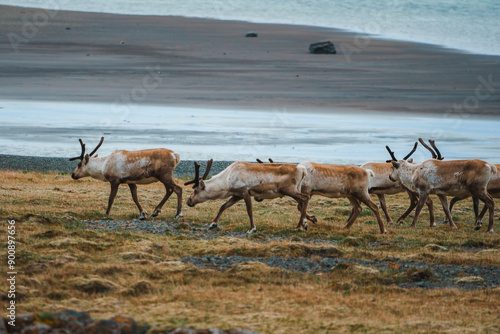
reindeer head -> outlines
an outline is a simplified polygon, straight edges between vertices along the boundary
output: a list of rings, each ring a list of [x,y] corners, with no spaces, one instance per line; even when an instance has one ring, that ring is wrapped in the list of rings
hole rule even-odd
[[[408,159],[416,150],[419,142],[415,142],[414,146],[411,152],[403,158],[404,159],[398,161],[395,156],[393,150],[392,152],[388,146],[386,146],[386,148],[391,156],[392,160],[387,160],[387,162],[391,162],[392,164],[392,171],[390,175],[389,174],[389,179],[394,182],[399,181],[401,181],[401,170],[406,169],[405,167],[409,165],[413,165],[413,160],[408,160]]]
[[[85,145],[81,139],[79,139],[79,140],[81,147],[81,155],[77,157],[72,158],[68,159],[71,161],[76,160],[80,160],[80,161],[74,171],[72,172],[71,177],[76,180],[85,177],[90,176],[87,166],[91,158],[96,158],[91,156],[99,149],[99,148],[102,144],[105,137],[101,137],[101,139],[99,143],[91,153],[85,155]]]
[[[204,174],[202,178],[199,177],[200,165],[196,162],[194,162],[195,170],[195,177],[193,180],[189,181],[184,184],[185,185],[193,184],[194,191],[191,195],[187,201],[188,206],[192,207],[199,203],[202,203],[210,199],[211,199],[206,189],[205,183],[204,181],[208,175],[210,171],[213,162],[213,158],[207,162],[207,166]]]

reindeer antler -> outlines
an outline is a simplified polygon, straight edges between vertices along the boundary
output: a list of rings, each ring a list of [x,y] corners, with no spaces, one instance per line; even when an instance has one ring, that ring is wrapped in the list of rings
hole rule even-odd
[[[422,138],[420,138],[418,139],[421,144],[428,150],[431,152],[433,160],[434,159],[438,158],[437,157],[436,153],[424,142]]]
[[[269,158],[268,159],[270,163],[274,163],[273,159]]]
[[[263,161],[257,158],[256,161],[259,163],[263,163]]]
[[[85,145],[82,140],[83,139],[79,139],[79,140],[81,147],[81,155],[77,157],[70,158],[69,161],[78,160],[76,159],[80,160],[83,160],[85,152]]]
[[[403,160],[407,160],[416,150],[418,145],[418,142],[415,142],[414,146],[411,152],[403,158]]]
[[[390,150],[389,146],[386,146],[386,148],[391,156],[392,160],[388,160],[385,162],[397,161],[397,159],[394,154],[394,152]]]
[[[90,156],[91,156],[99,149],[103,142],[104,141],[104,137],[101,137],[101,139],[99,143],[89,155]]]
[[[189,181],[184,183],[184,185],[187,185],[194,184],[193,188],[195,188],[199,186],[199,176],[200,164],[199,164],[196,162],[194,162],[195,170],[195,176],[193,180]]]
[[[442,160],[445,158],[443,157],[442,157],[440,152],[435,145],[435,141],[433,140],[428,140],[434,150],[435,150],[437,154],[437,158],[438,160]]]
[[[212,166],[213,160],[214,159],[210,159],[207,163],[207,166],[204,174],[202,178],[202,180],[205,180],[209,173]]]

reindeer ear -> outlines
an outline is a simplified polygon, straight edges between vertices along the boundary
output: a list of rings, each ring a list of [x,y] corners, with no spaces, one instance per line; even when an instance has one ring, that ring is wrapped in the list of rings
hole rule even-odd
[[[392,161],[392,164],[394,168],[398,169],[400,167],[400,163],[396,161]]]
[[[202,190],[206,189],[205,188],[205,184],[203,180],[201,179],[199,184],[199,188]]]
[[[409,163],[413,163],[413,158],[411,158],[407,160]]]
[[[86,154],[84,160],[85,158],[85,163],[86,165],[89,161],[89,157],[90,158],[89,154]]]

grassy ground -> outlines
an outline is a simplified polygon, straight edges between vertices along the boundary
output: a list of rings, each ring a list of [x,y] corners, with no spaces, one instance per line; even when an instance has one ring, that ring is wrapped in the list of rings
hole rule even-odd
[[[222,238],[199,240],[190,237],[114,231],[94,231],[86,229],[81,219],[104,219],[109,189],[107,184],[89,179],[74,181],[66,174],[1,171],[0,175],[1,229],[7,231],[8,218],[16,221],[18,283],[18,313],[72,309],[89,311],[94,318],[108,318],[118,314],[151,324],[153,333],[178,325],[190,325],[201,328],[226,328],[240,327],[268,333],[338,333],[392,332],[417,333],[494,333],[500,330],[499,312],[500,288],[470,291],[452,289],[402,289],[393,284],[400,279],[390,272],[374,275],[348,270],[335,270],[331,274],[319,275],[291,272],[262,265],[236,267],[227,271],[203,270],[176,261],[187,255],[301,256],[289,241],[262,242],[258,235],[248,239]],[[472,227],[473,215],[470,201],[462,201],[455,207],[453,215],[459,229],[454,232],[442,223],[432,230],[428,228],[428,215],[425,209],[416,230],[407,226],[388,227],[388,235],[379,235],[375,217],[365,208],[355,225],[347,231],[342,228],[350,212],[348,200],[314,197],[308,209],[321,221],[306,232],[293,231],[299,217],[293,201],[287,198],[254,204],[254,215],[259,232],[268,235],[309,239],[336,240],[345,257],[367,259],[395,257],[447,264],[493,265],[500,266],[499,252],[500,238],[498,233],[475,232]],[[212,220],[223,201],[198,205],[194,208],[184,207],[184,221],[192,226],[201,227]],[[125,220],[137,218],[138,214],[127,187],[122,185],[115,202],[111,218]],[[249,225],[244,205],[239,204],[227,210],[221,219],[221,228],[236,231],[246,231]],[[163,185],[139,186],[139,200],[150,213],[163,195]],[[409,202],[404,194],[387,198],[394,219],[404,211]],[[167,221],[173,219],[176,203],[174,194],[155,221]],[[427,244],[436,244],[446,247],[449,251],[442,252],[424,248]],[[445,219],[436,199],[437,220]],[[188,199],[191,189],[185,186],[184,199]],[[6,233],[2,233],[3,248],[6,253]],[[375,248],[370,245],[376,241],[387,245]],[[2,280],[0,290],[7,291],[6,281]]]

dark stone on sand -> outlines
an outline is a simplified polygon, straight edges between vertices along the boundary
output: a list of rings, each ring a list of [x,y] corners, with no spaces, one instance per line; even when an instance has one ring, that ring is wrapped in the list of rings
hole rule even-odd
[[[247,32],[245,36],[246,37],[258,37],[258,33],[254,32]]]
[[[325,42],[321,42],[310,44],[309,49],[310,53],[317,54],[336,54],[336,50],[334,45],[331,41],[327,41]]]

